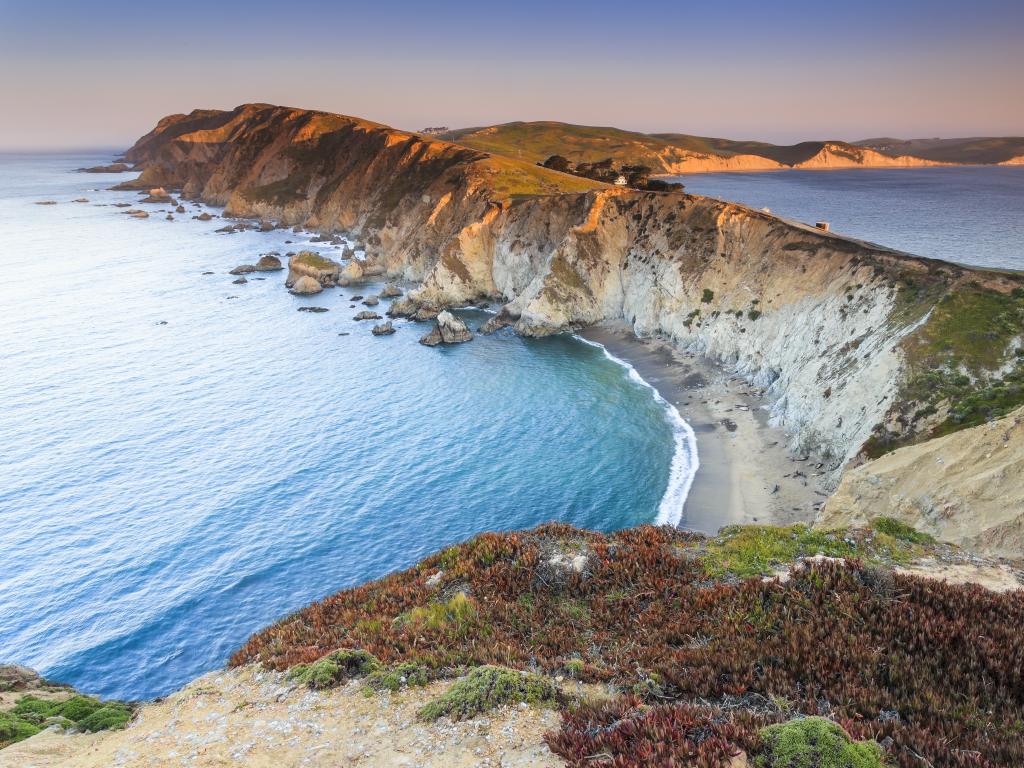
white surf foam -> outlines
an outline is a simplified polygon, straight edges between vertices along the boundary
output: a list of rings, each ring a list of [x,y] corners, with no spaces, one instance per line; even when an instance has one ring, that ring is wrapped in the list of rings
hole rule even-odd
[[[664,398],[657,389],[643,378],[630,363],[612,354],[603,344],[576,335],[580,341],[591,346],[600,348],[608,359],[626,369],[630,379],[651,390],[656,401],[665,407],[666,418],[672,429],[675,446],[667,487],[660,503],[655,523],[678,526],[682,518],[684,504],[699,466],[699,459],[695,434],[689,424],[684,420],[675,406]]]

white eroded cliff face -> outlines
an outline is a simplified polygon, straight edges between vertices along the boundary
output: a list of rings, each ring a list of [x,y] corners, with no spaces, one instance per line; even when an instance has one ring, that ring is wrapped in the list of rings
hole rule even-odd
[[[898,390],[902,363],[901,340],[920,317],[893,318],[897,294],[887,273],[888,262],[904,256],[790,224],[743,207],[684,195],[641,195],[609,191],[566,199],[553,214],[553,202],[527,203],[507,209],[491,220],[486,246],[450,252],[432,270],[412,299],[439,305],[460,303],[492,287],[458,275],[489,270],[494,289],[508,301],[491,326],[509,325],[526,335],[543,335],[606,320],[625,319],[640,336],[663,335],[680,346],[726,362],[773,398],[773,417],[792,437],[793,449],[824,454],[836,470],[855,455],[890,408]],[[924,272],[927,268],[911,260],[910,266]]]

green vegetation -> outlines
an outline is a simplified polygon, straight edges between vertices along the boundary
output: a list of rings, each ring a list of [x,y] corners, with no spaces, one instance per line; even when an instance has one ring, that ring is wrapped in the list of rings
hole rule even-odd
[[[364,676],[382,671],[382,665],[378,659],[366,651],[358,649],[340,649],[310,664],[299,664],[288,671],[290,678],[313,689],[324,689],[333,687],[352,678]]]
[[[838,724],[821,717],[807,717],[769,726],[761,731],[763,746],[754,760],[755,768],[885,768],[883,749],[874,741],[854,742]]]
[[[906,411],[900,418],[902,430],[891,433],[881,426],[864,447],[868,457],[875,457],[916,440],[944,435],[1000,417],[1024,404],[1024,310],[1024,291],[998,292],[975,283],[945,294],[936,304],[928,321],[905,340],[903,346],[908,365],[908,377],[899,398]],[[900,322],[910,320],[933,300],[934,291],[907,282],[900,290],[901,302],[895,314]],[[945,415],[940,422],[932,418],[941,412]]]
[[[341,265],[313,251],[304,250],[299,252],[291,258],[292,262],[305,265],[316,269],[328,271],[336,269]]]
[[[431,670],[414,662],[403,662],[390,668],[376,670],[368,675],[366,681],[368,688],[378,691],[386,690],[397,691],[404,687],[415,686],[426,686],[432,678]]]
[[[704,288],[702,292],[701,303],[711,303],[714,298],[714,292],[710,289]]]
[[[394,622],[434,630],[443,630],[456,636],[462,636],[474,625],[477,614],[476,606],[461,590],[445,602],[416,607],[396,618]]]
[[[531,704],[554,704],[561,698],[557,687],[545,677],[496,666],[482,666],[471,670],[467,676],[457,681],[440,697],[421,708],[418,714],[421,719],[431,721],[447,715],[453,719],[465,719],[506,705],[524,702]]]
[[[336,594],[254,635],[231,659],[233,665],[257,662],[278,671],[314,662],[339,647],[366,649],[382,666],[369,673],[387,689],[421,673],[428,678],[472,674],[424,715],[470,716],[497,701],[543,698],[557,674],[610,688],[611,700],[586,703],[558,701],[563,724],[547,736],[550,747],[571,766],[594,766],[593,754],[621,768],[669,764],[727,768],[737,749],[758,756],[764,728],[801,717],[828,716],[857,741],[875,739],[898,768],[971,768],[1024,764],[1024,700],[1020,696],[1020,659],[1024,657],[1024,602],[1017,596],[896,573],[888,564],[945,552],[898,525],[877,519],[871,527],[818,532],[799,525],[785,528],[733,527],[713,539],[672,528],[647,526],[605,534],[554,524],[523,532],[483,535],[434,555],[412,569]],[[523,694],[520,670],[543,678]],[[820,553],[844,559],[809,559],[787,569],[796,558]],[[503,668],[506,674],[490,673],[471,673],[478,667]],[[783,570],[787,578],[761,578]]]
[[[486,175],[486,183],[497,199],[506,198],[514,201],[539,196],[567,193],[580,193],[603,187],[601,182],[572,175],[559,173],[531,164],[518,162],[509,158],[501,157],[490,157],[478,164]]]
[[[22,696],[10,711],[0,713],[0,747],[30,737],[47,726],[55,723],[68,728],[91,732],[123,728],[131,718],[133,710],[130,704],[118,701],[101,701],[92,697],[76,695],[64,700],[43,699],[32,695]]]
[[[931,544],[935,543],[934,537],[924,532],[919,531],[907,524],[890,517],[880,516],[872,519],[870,523],[872,529],[888,535],[898,540],[915,544]]]
[[[780,564],[793,562],[799,558],[820,554],[830,557],[852,557],[858,554],[856,544],[845,537],[845,531],[819,531],[804,525],[799,524],[787,527],[777,527],[750,525],[725,527],[719,532],[719,536],[709,542],[706,550],[705,565],[709,574],[722,575],[729,573],[742,577],[771,574]]]
[[[14,743],[33,736],[41,730],[39,726],[9,712],[0,712],[0,749]]]

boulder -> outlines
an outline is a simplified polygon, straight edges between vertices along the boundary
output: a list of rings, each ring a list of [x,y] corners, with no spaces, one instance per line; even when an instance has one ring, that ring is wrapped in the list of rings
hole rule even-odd
[[[381,336],[393,334],[397,331],[393,326],[392,321],[390,320],[383,323],[375,325],[372,329],[372,334],[376,336]]]
[[[257,271],[257,267],[253,265],[244,264],[236,267],[230,270],[229,274],[234,275],[239,275],[248,274]]]
[[[80,198],[75,199],[71,202],[78,203],[88,203],[90,199],[82,197]]]
[[[364,269],[362,264],[356,260],[351,260],[344,268],[341,273],[341,276],[350,282],[357,281],[363,278],[364,274]]]
[[[186,211],[185,207],[179,204],[176,208],[175,211],[176,213],[181,214],[186,213]]]
[[[407,317],[414,320],[421,321],[432,320],[436,318],[441,309],[430,303],[422,303],[409,296],[405,297],[393,302],[387,311],[388,317]]]
[[[337,284],[341,267],[339,263],[321,256],[317,253],[310,251],[301,251],[292,257],[289,262],[289,273],[286,280],[286,285],[292,285],[302,276],[307,276],[319,282],[323,288]]]
[[[421,344],[429,346],[436,346],[443,343],[448,344],[460,343],[469,341],[474,337],[464,322],[444,309],[437,316],[434,329],[419,340]]]
[[[402,296],[403,294],[402,290],[392,283],[388,283],[385,287],[379,294],[379,298],[392,298]]]
[[[302,275],[295,281],[291,287],[291,293],[298,295],[310,295],[320,293],[323,289],[322,285],[314,278],[308,275]]]
[[[257,272],[264,272],[277,271],[283,269],[283,266],[279,258],[274,254],[263,254],[260,258],[254,268]]]
[[[141,219],[150,217],[148,213],[144,211],[135,211],[128,214],[135,218]]]
[[[168,204],[175,205],[175,202],[163,187],[158,187],[149,190],[148,196],[144,198],[141,202],[145,203],[164,204]]]
[[[370,320],[379,320],[383,318],[381,316],[373,312],[364,310],[355,315],[353,319],[357,321]]]
[[[267,220],[263,220],[260,222],[259,229],[260,232],[266,232],[273,231],[275,227],[273,223]]]
[[[361,302],[366,306],[371,307],[379,305],[379,299],[374,296],[370,296]]]
[[[248,282],[246,278],[243,276],[244,277],[239,277],[233,281],[231,282],[234,284],[245,284]]]
[[[204,212],[193,218],[195,218],[200,221],[207,221],[212,220],[213,216],[207,212]]]
[[[328,308],[315,306],[306,306],[302,307],[298,307],[298,311],[308,313],[323,313],[329,311]]]
[[[168,213],[165,218],[169,221],[173,221],[174,219],[173,215],[169,213]]]

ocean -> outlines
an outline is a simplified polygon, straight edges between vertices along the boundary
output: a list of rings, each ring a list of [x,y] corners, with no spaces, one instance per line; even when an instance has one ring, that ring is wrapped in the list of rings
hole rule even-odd
[[[525,528],[553,520],[606,531],[649,522],[678,522],[689,479],[686,424],[627,367],[572,336],[526,341],[506,331],[445,349],[417,344],[431,324],[397,321],[398,333],[378,338],[352,316],[365,307],[349,297],[377,293],[382,284],[359,285],[299,299],[284,290],[285,272],[252,275],[240,286],[227,271],[266,252],[312,248],[330,256],[339,249],[290,232],[216,234],[223,220],[196,221],[197,207],[166,222],[163,205],[141,205],[151,217],[133,220],[112,203],[138,201],[137,194],[106,189],[130,176],[75,173],[75,168],[109,162],[110,153],[0,156],[0,342],[0,662],[21,662],[88,692],[135,700],[167,694],[194,677],[222,665],[250,633],[320,597],[413,564],[429,553],[483,531]],[[460,313],[475,329],[488,315],[475,311]],[[298,313],[301,306],[326,306],[326,313]]]
[[[976,166],[909,169],[869,169],[693,174],[676,177],[688,192],[738,202],[757,208],[767,207],[776,215],[812,224],[820,220],[829,221],[832,231],[923,256],[977,266],[1024,269],[1024,166]]]

